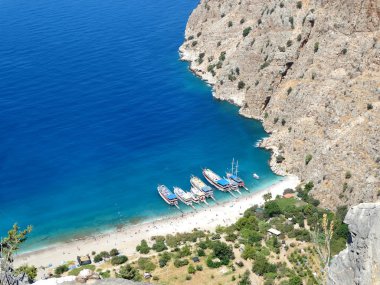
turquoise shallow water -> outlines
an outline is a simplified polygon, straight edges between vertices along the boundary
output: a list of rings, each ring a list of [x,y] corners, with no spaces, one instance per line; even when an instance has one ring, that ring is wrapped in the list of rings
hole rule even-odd
[[[239,159],[241,174],[252,191],[273,183],[279,179],[268,167],[269,153],[255,147],[255,143],[266,135],[260,122],[239,117],[237,107],[212,99],[210,87],[189,72],[187,63],[179,61],[178,48],[182,42],[186,22],[197,1],[158,0],[152,1],[122,0],[100,1],[96,0],[68,1],[48,0],[2,0],[0,4],[0,79],[0,189],[0,236],[16,221],[24,226],[32,223],[34,230],[23,250],[28,250],[51,244],[58,241],[115,227],[124,223],[131,223],[177,213],[162,201],[156,191],[157,183],[163,183],[170,187],[177,185],[188,190],[190,174],[201,175],[201,167],[209,167],[221,174],[229,167],[232,157]],[[217,200],[230,199],[229,194],[217,193]],[[258,182],[252,178],[252,172],[257,172],[261,178]]]

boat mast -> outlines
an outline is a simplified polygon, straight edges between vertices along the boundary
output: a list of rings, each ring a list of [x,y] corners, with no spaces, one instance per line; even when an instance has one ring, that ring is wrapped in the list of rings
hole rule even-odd
[[[237,177],[238,173],[238,161],[237,159],[235,170],[235,174]]]
[[[234,159],[233,157],[232,164],[231,173],[234,174]]]

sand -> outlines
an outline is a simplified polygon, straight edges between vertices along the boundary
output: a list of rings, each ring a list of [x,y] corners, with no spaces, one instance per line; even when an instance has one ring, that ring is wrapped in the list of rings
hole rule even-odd
[[[279,182],[265,189],[253,192],[250,196],[243,196],[239,199],[230,200],[216,205],[197,210],[197,212],[192,212],[177,216],[130,226],[112,232],[57,244],[53,246],[39,250],[17,255],[15,259],[15,265],[29,264],[38,267],[52,265],[49,267],[55,267],[67,261],[74,261],[78,255],[84,255],[89,254],[93,251],[99,252],[104,250],[108,251],[116,247],[121,253],[132,258],[137,255],[136,247],[142,239],[146,239],[149,243],[151,237],[155,235],[161,235],[172,234],[192,231],[195,228],[202,230],[213,230],[219,225],[229,225],[233,223],[240,217],[246,209],[256,204],[262,204],[264,201],[262,195],[271,191],[273,198],[277,195],[282,195],[286,188],[295,188],[299,183],[299,179],[294,176],[286,176]]]

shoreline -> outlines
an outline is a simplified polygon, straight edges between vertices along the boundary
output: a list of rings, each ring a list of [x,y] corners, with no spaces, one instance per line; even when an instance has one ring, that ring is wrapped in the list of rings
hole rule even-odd
[[[213,231],[218,225],[225,226],[234,223],[243,213],[248,208],[256,204],[262,204],[264,201],[262,195],[271,191],[273,198],[277,195],[281,195],[286,188],[295,188],[300,182],[299,178],[295,176],[285,176],[282,180],[268,187],[253,192],[249,195],[242,196],[238,199],[225,201],[218,204],[201,209],[195,212],[184,213],[182,216],[178,215],[166,217],[152,221],[148,221],[97,235],[88,236],[83,238],[56,244],[49,247],[20,254],[15,256],[15,267],[25,264],[33,265],[37,267],[55,267],[67,261],[75,261],[77,256],[89,254],[93,251],[98,252],[105,250],[109,251],[113,248],[117,248],[121,253],[126,255],[131,259],[140,254],[136,251],[136,247],[143,238],[151,244],[150,237],[157,235],[162,235],[188,232],[196,228],[200,230],[208,230]]]

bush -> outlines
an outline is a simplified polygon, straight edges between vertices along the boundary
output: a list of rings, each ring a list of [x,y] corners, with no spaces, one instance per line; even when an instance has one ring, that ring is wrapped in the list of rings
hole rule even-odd
[[[245,37],[249,34],[252,29],[251,27],[248,27],[244,29],[243,32],[243,37]]]
[[[119,251],[118,250],[114,248],[114,250],[113,248],[110,252],[110,256],[115,256],[119,255]]]
[[[196,46],[197,45],[197,41],[193,41],[191,45],[192,45],[192,47]]]
[[[308,165],[309,163],[312,159],[313,158],[311,154],[308,154],[305,158],[305,165]]]
[[[156,239],[155,243],[153,244],[152,249],[156,251],[157,252],[161,252],[168,249],[166,245],[165,244],[165,239],[163,238],[159,238],[161,239]]]
[[[282,212],[277,202],[277,201],[273,200],[275,201],[269,201],[265,203],[264,210],[264,214],[268,217],[273,217],[282,214]]]
[[[238,90],[240,90],[244,88],[245,87],[245,83],[243,81],[239,81],[238,84]]]
[[[302,7],[302,2],[300,1],[298,1],[296,5],[298,9],[301,9]]]
[[[257,275],[262,276],[266,273],[275,273],[276,271],[276,265],[269,263],[266,257],[259,255],[254,262],[253,266],[252,267],[252,271],[257,274]]]
[[[288,40],[286,44],[287,48],[288,47],[292,46],[292,42],[293,44],[292,40]]]
[[[186,278],[186,280],[191,280],[192,278],[192,276],[191,275],[187,275]]]
[[[199,250],[198,248],[197,255],[201,257],[206,255],[204,249],[200,248]]]
[[[284,3],[282,1],[280,4],[280,8],[283,8],[284,7]]]
[[[300,33],[297,37],[297,41],[300,42],[302,38],[302,37]]]
[[[196,270],[199,271],[203,271],[203,266],[201,265],[196,265]]]
[[[68,271],[69,269],[67,265],[65,264],[63,265],[61,265],[55,268],[54,272],[56,275],[60,275]]]
[[[26,277],[28,278],[28,282],[31,283],[33,283],[35,278],[37,277],[37,268],[34,266],[23,265],[19,267],[15,270],[15,275],[19,275],[23,273],[25,273]]]
[[[370,103],[368,103],[367,106],[367,110],[372,110],[373,109],[373,105]]]
[[[174,266],[177,268],[185,266],[189,264],[189,261],[186,259],[175,259],[174,262]]]
[[[191,274],[195,274],[196,270],[193,265],[190,264],[188,267],[188,273]]]
[[[228,23],[228,27],[232,27],[233,25],[232,21],[229,21]]]
[[[250,274],[249,270],[246,270],[243,275],[241,279],[238,283],[238,285],[251,285],[250,277],[249,279]]]
[[[168,261],[170,261],[171,257],[170,253],[166,252],[165,252],[160,256],[159,261],[159,265],[161,268],[167,265]]]
[[[246,21],[245,20],[243,17],[240,21],[240,24],[242,24]]]
[[[93,259],[95,263],[101,262],[103,259],[101,255],[100,254],[96,254],[98,255],[95,255],[94,259]]]
[[[128,261],[128,258],[124,255],[120,255],[116,256],[113,256],[111,259],[111,264],[114,265],[119,265],[124,263]]]
[[[318,52],[319,48],[319,42],[316,42],[314,45],[314,53]]]
[[[289,95],[292,91],[292,87],[289,87],[287,90],[287,94]]]
[[[150,252],[150,248],[147,243],[147,241],[143,239],[140,244],[136,248],[136,250],[142,254],[148,254]]]
[[[141,280],[141,275],[140,275],[138,270],[130,265],[128,264],[124,266],[121,266],[119,272],[116,273],[116,277],[130,280],[139,281]]]
[[[140,269],[146,271],[146,272],[150,272],[154,270],[156,267],[156,266],[149,258],[141,257],[140,257],[137,262]]]
[[[285,47],[281,46],[278,46],[279,51],[281,52],[285,52]]]
[[[343,48],[341,52],[344,56],[347,52],[347,48],[344,48],[344,50]]]
[[[282,163],[285,159],[285,157],[280,154],[281,155],[276,156],[276,162],[278,163]]]

